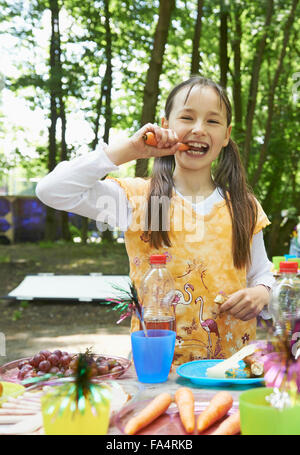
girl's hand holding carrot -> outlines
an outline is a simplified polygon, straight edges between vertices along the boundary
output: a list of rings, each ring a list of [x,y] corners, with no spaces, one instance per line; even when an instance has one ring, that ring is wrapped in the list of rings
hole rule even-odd
[[[167,410],[173,400],[171,395],[167,393],[162,393],[157,396],[140,412],[135,416],[130,419],[127,423],[125,427],[125,434],[132,435],[136,434],[140,430],[148,425]]]
[[[133,135],[130,140],[132,148],[135,149],[138,155],[138,158],[161,157],[161,156],[174,155],[180,146],[177,134],[173,130],[165,128],[160,127],[157,125],[149,123],[144,126]]]
[[[186,387],[180,387],[175,394],[175,401],[178,408],[181,421],[187,433],[193,433],[195,428],[194,404],[194,396],[192,390]]]
[[[197,420],[197,432],[201,433],[211,426],[227,414],[227,413],[231,408],[233,404],[233,399],[230,393],[226,391],[221,391],[216,393],[205,410],[200,414]]]
[[[148,123],[139,130],[130,138],[110,144],[106,149],[106,153],[112,162],[117,166],[138,159],[147,159],[151,157],[159,157],[171,155],[174,155],[180,146],[177,135],[173,130],[160,127],[154,124]]]

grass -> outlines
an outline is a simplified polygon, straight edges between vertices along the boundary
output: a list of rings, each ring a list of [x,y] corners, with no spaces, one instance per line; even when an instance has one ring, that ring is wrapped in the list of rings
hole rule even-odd
[[[109,245],[95,244],[82,245],[80,244],[71,244],[62,242],[52,243],[44,243],[38,244],[29,243],[10,245],[0,245],[0,271],[1,275],[0,286],[0,296],[5,295],[17,286],[23,280],[26,275],[39,273],[72,274],[85,275],[91,273],[95,273],[125,275],[129,273],[129,264],[126,251],[124,244],[120,244],[114,243]]]

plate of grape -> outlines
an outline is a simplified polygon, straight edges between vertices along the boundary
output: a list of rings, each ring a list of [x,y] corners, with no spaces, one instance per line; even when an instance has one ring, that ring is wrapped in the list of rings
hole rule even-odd
[[[76,365],[76,361],[79,354],[74,354],[59,350],[52,351],[42,350],[31,357],[24,358],[10,362],[0,367],[0,376],[2,380],[19,383],[31,378],[42,376],[48,373],[58,377],[72,377]],[[126,372],[131,365],[131,361],[125,358],[121,357],[93,354],[93,362],[92,367],[94,371],[93,374],[94,378],[99,380],[110,379],[116,379]]]

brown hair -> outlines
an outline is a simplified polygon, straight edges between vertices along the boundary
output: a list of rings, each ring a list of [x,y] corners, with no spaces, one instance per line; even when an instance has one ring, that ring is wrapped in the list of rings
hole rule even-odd
[[[246,174],[240,158],[238,147],[233,140],[229,139],[228,145],[222,149],[217,161],[217,165],[213,172],[214,183],[221,189],[231,216],[232,226],[232,250],[234,266],[239,269],[249,265],[251,261],[250,241],[253,235],[257,219],[257,207],[254,196],[246,181]],[[155,158],[151,178],[146,217],[147,227],[151,226],[151,212],[153,196],[160,198],[165,195],[164,201],[170,201],[174,187],[173,174],[175,167],[175,160],[173,155]],[[211,87],[219,94],[220,102],[225,105],[227,117],[227,126],[231,125],[232,111],[230,102],[225,91],[221,86],[209,79],[198,76],[194,76],[179,84],[170,92],[165,105],[165,115],[168,120],[173,106],[173,100],[177,93],[185,87],[189,88],[185,101],[186,102],[193,87],[197,85]],[[150,245],[157,249],[164,245],[170,247],[171,243],[168,232],[164,227],[162,217],[164,208],[160,202],[158,206],[159,210],[158,216],[159,230],[147,231],[149,237]]]

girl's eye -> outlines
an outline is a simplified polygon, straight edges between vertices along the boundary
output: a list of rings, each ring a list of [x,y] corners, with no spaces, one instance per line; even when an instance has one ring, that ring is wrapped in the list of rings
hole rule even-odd
[[[215,120],[208,120],[208,122],[218,124],[219,122]]]
[[[181,119],[188,120],[192,120],[192,118],[190,117],[182,116]]]

